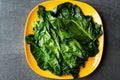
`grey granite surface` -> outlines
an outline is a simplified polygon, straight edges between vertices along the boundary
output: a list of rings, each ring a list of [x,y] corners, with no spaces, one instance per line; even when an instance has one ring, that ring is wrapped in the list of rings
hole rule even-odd
[[[0,0],[0,80],[53,80],[51,79],[44,78],[38,75],[31,70],[26,61],[24,51],[23,42],[24,40],[23,39],[25,24],[28,14],[35,5],[44,1],[45,0]],[[96,9],[99,13],[103,21],[104,28],[105,34],[105,44],[103,56],[102,60],[100,64],[96,70],[93,73],[86,77],[79,79],[82,80],[120,80],[120,0],[80,0],[86,2],[95,7]]]

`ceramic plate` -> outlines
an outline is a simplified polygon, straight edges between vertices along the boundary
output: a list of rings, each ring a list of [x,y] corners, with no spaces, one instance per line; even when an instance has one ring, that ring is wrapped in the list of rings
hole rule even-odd
[[[34,21],[38,20],[37,12],[38,8],[38,5],[42,5],[46,7],[47,10],[51,10],[52,9],[58,5],[65,2],[70,2],[77,5],[81,8],[83,13],[85,14],[83,15],[88,15],[92,16],[94,21],[101,25],[102,29],[103,32],[103,27],[101,19],[99,15],[95,9],[93,7],[86,3],[77,1],[67,0],[53,0],[51,1],[47,1],[39,4],[33,8],[29,14],[29,15],[26,22],[24,37],[25,39],[25,36],[29,35],[27,34],[32,34],[32,31],[33,25],[32,25]],[[31,53],[30,49],[30,45],[28,44],[26,44],[25,40],[24,43],[24,47],[27,61],[29,65],[32,69],[34,71],[41,76],[49,78],[60,79],[72,79],[74,78],[70,75],[57,76],[48,71],[49,70],[44,71],[38,67],[36,62],[34,58]],[[103,51],[104,39],[104,34],[100,37],[99,38],[99,53],[95,56],[88,59],[88,61],[86,61],[85,66],[84,68],[81,67],[79,75],[79,78],[84,77],[88,75],[94,71],[97,67],[99,64],[101,60]]]

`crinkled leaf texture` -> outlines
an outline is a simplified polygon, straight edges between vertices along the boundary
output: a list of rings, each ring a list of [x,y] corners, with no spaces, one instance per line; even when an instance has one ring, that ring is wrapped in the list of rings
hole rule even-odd
[[[91,16],[85,16],[82,12],[80,8],[76,5],[75,5],[67,2],[59,5],[51,11],[47,11],[46,12],[45,7],[41,6],[38,7],[38,14],[39,20],[34,22],[33,34],[26,36],[26,42],[31,45],[30,46],[31,52],[36,60],[39,67],[44,70],[49,70],[54,74],[61,76],[61,75],[72,74],[74,78],[78,78],[79,76],[79,67],[82,66],[84,67],[85,65],[85,61],[87,61],[88,57],[90,57],[95,56],[98,52],[98,44],[99,46],[98,38],[102,33],[100,25],[97,25],[99,24],[93,22],[93,20]]]

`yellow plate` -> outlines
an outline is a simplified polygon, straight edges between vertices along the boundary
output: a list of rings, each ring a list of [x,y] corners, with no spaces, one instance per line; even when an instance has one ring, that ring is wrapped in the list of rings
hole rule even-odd
[[[85,14],[83,15],[91,15],[93,17],[94,21],[101,25],[102,29],[103,32],[103,27],[101,19],[99,15],[95,9],[93,7],[86,3],[82,2],[75,1],[71,0],[51,0],[53,1],[48,1],[38,4],[40,5],[41,5],[45,6],[47,10],[51,10],[52,9],[58,5],[65,2],[70,2],[77,5],[81,8],[83,13]],[[74,78],[70,75],[57,76],[48,71],[49,70],[44,71],[42,70],[38,67],[36,62],[30,51],[30,46],[28,43],[27,45],[25,41],[24,42],[24,47],[26,55],[26,58],[29,65],[32,69],[34,71],[38,74],[44,77],[52,78],[57,79],[72,79]],[[101,60],[103,51],[104,39],[104,34],[99,38],[99,42],[100,42],[98,49],[99,47],[99,53],[94,57],[89,58],[87,62],[86,60],[85,67],[86,68],[83,68],[81,67],[79,75],[79,78],[84,77],[88,75],[94,71],[97,67],[99,64]],[[24,35],[24,40],[25,40],[25,36],[29,35],[27,34],[32,34],[33,25],[32,25],[34,21],[38,20],[37,12],[38,8],[38,5],[37,6],[33,8],[28,17],[26,23]]]

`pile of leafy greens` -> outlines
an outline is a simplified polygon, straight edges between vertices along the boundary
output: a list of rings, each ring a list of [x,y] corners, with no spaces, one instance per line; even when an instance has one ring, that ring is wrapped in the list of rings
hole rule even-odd
[[[99,47],[98,37],[102,35],[102,31],[100,25],[96,24],[98,23],[93,22],[93,18],[90,16],[85,16],[77,5],[73,5],[72,3],[67,2],[57,6],[57,7],[50,11],[46,11],[44,6],[39,5],[38,10],[38,14],[39,20],[34,22],[33,33],[35,34],[31,34],[27,36],[26,37],[26,42],[31,45],[30,46],[31,52],[37,62],[37,64],[40,68],[44,70],[48,70],[52,72],[53,74],[61,76],[62,75],[66,75],[70,74],[73,75],[74,78],[78,78],[79,76],[80,65],[81,66],[85,67],[85,61],[87,61],[88,57],[90,57],[95,56],[98,52],[98,45]]]

